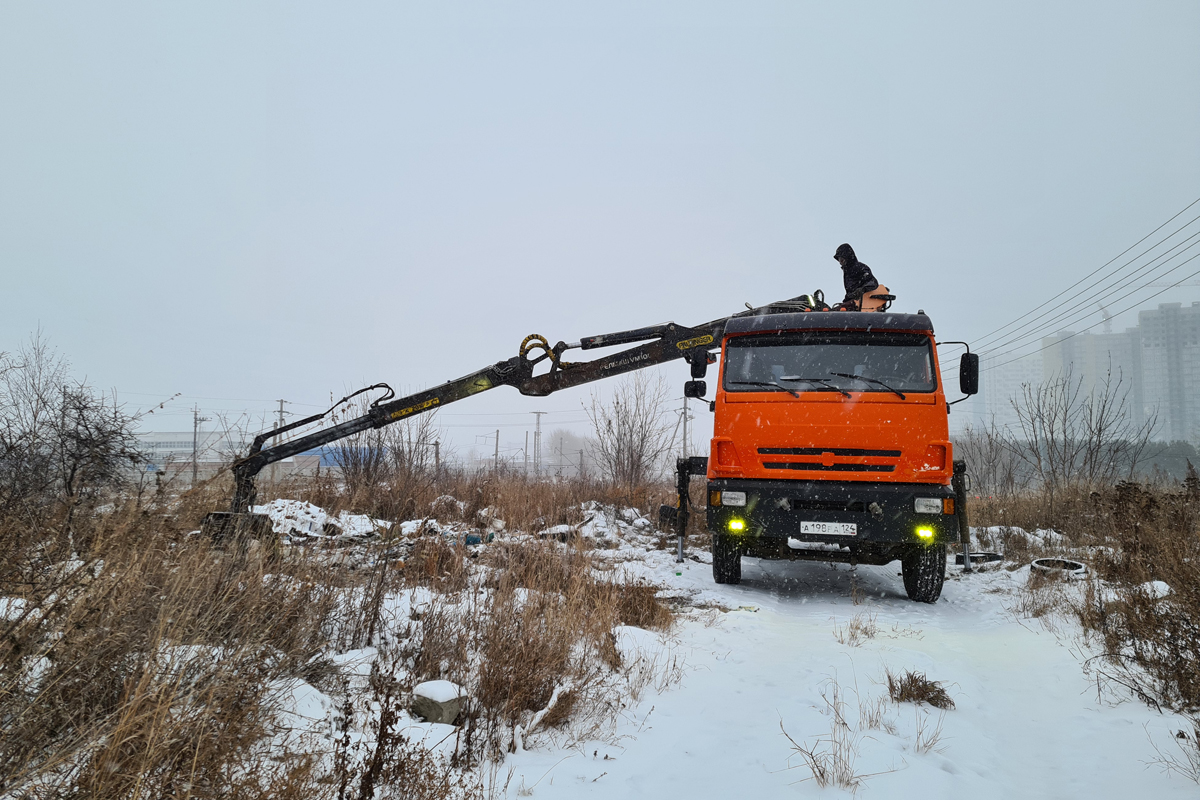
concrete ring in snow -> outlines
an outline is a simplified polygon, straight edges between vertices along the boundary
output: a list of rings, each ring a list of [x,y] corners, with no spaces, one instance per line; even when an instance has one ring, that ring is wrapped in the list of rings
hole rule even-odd
[[[1085,577],[1087,573],[1087,568],[1083,563],[1069,559],[1057,558],[1039,558],[1030,563],[1031,571],[1036,571],[1048,575],[1053,575],[1069,579],[1079,579]]]

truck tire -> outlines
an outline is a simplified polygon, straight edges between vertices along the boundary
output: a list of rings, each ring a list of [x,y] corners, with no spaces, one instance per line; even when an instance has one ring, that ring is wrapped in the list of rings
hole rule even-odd
[[[713,568],[714,581],[718,584],[739,584],[741,577],[741,555],[737,546],[729,537],[714,533],[712,542]]]
[[[907,595],[912,600],[917,602],[934,603],[939,599],[943,587],[946,570],[946,546],[941,544],[929,547],[915,546],[907,551],[902,558],[902,576]]]

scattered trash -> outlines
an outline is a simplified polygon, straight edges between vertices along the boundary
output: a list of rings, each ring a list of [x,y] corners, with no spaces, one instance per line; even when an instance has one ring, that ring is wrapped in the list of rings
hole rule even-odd
[[[970,559],[972,565],[999,562],[1003,560],[1003,555],[992,552],[971,552]],[[955,563],[961,566],[964,562],[964,557],[962,553],[958,553],[955,557]]]

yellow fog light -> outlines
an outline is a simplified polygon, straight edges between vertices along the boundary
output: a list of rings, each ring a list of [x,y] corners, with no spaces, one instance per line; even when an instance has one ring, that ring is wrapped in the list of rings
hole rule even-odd
[[[729,530],[735,532],[742,532],[745,527],[744,521],[739,519],[734,519],[729,521],[728,526]]]
[[[934,536],[934,529],[927,527],[921,527],[916,529],[916,533],[919,538],[926,541],[931,540]]]

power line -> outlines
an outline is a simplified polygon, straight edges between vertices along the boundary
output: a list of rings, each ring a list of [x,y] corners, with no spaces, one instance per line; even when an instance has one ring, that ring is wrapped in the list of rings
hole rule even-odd
[[[1200,231],[1197,231],[1124,278],[1124,282],[1119,284],[1112,282],[1096,289],[1092,294],[1078,298],[1075,304],[1049,318],[1033,318],[1009,335],[989,344],[985,343],[976,345],[980,350],[1005,348],[1023,340],[1028,339],[1068,318],[1074,319],[1092,314],[1091,305],[1104,300],[1134,284],[1137,276],[1154,267],[1165,267],[1172,261],[1200,244]],[[1130,291],[1138,292],[1178,269],[1192,259],[1186,259],[1173,267],[1154,274]],[[1193,239],[1197,239],[1179,252],[1167,258],[1170,253]],[[1031,325],[1037,326],[1018,337],[1017,332]],[[1158,264],[1163,258],[1168,259]]]
[[[1063,317],[1050,321],[1031,332],[1030,336],[1034,336],[1039,332],[1044,332],[1049,327],[1055,326],[1059,327],[1076,322],[1094,313],[1088,308],[1082,313],[1075,313],[1071,318],[1060,324],[1058,322]],[[1193,273],[1161,291],[1147,297],[1135,301],[1111,316],[1114,316],[1149,301],[1197,274]],[[1034,343],[1030,341],[1023,344],[1018,344],[1014,341],[1010,347],[988,353],[993,357],[1004,356],[1022,349]],[[1156,280],[1183,267],[1190,262],[1200,257],[1200,253],[1197,253],[1155,278]],[[1135,293],[1148,287],[1148,283],[1131,290]],[[1103,319],[1098,322],[1084,329],[1089,330],[1099,324],[1104,323]]]
[[[1129,274],[1096,288],[1089,294],[1076,299],[1075,304],[1051,317],[1030,317],[1018,328],[995,340],[989,342],[987,337],[975,342],[975,348],[981,351],[1009,348],[1024,340],[1028,340],[1041,331],[1058,324],[1068,317],[1076,319],[1089,314],[1087,310],[1093,302],[1099,302],[1115,293],[1128,288],[1136,276],[1155,266],[1164,266],[1197,244],[1190,245],[1161,263],[1164,258],[1188,242],[1200,235],[1200,231],[1177,243],[1164,252],[1154,257],[1146,264]],[[1106,280],[1155,249],[1196,221],[1198,216],[1153,245],[1109,275]],[[1153,274],[1145,281],[1131,291],[1137,292],[1176,270],[1180,265]],[[1033,330],[1017,335],[1022,330],[1032,325],[1036,326]],[[1085,309],[1081,315],[1080,308]],[[1126,281],[1117,285],[1120,280]]]
[[[1182,282],[1200,275],[1200,269],[1179,281],[1144,299],[1136,302],[1117,312],[1122,313],[1130,308],[1150,300],[1181,284]],[[1077,332],[1072,333],[1048,345],[1044,346],[1033,352],[1041,352],[1061,342],[1079,335],[1104,322],[1101,320]],[[998,364],[991,364],[985,367],[985,371],[1012,363],[1034,353],[1029,353]],[[1200,257],[1200,253],[1192,259]]]
[[[1057,294],[1049,298],[1028,312],[990,332],[978,340],[983,343],[994,335],[1039,310],[1054,301],[1107,267],[1169,224],[1198,203],[1200,203],[1200,198],[1197,198],[1155,229],[1144,236],[1107,262],[1078,280]],[[1200,217],[1198,217],[1183,226],[1185,228]],[[1166,239],[1175,234],[1171,233]]]

